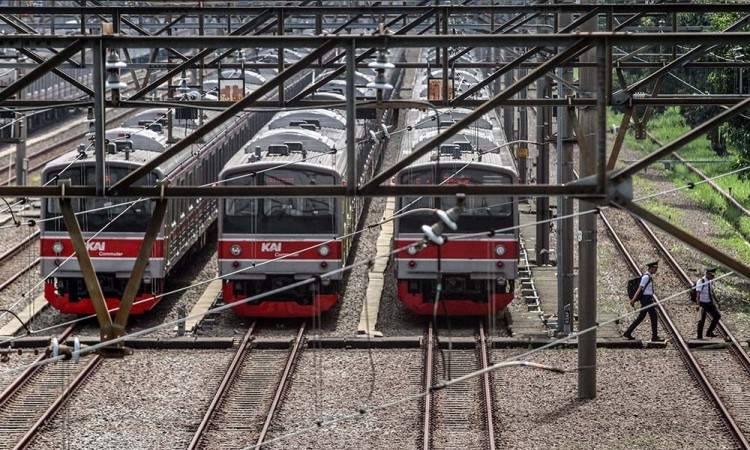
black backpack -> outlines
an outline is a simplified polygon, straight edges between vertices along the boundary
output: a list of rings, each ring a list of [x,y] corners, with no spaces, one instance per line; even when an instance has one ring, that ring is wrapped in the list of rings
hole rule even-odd
[[[641,276],[628,280],[627,286],[628,300],[632,299],[639,287],[642,276]],[[649,280],[646,285],[650,284],[652,280],[649,274]],[[644,289],[645,291],[645,286]]]

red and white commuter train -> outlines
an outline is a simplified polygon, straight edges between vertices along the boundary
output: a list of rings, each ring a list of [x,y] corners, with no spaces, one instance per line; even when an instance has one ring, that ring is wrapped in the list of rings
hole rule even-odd
[[[394,239],[394,248],[407,248],[394,256],[399,298],[407,308],[421,315],[489,315],[504,308],[513,300],[515,280],[518,274],[519,245],[518,228],[519,218],[517,200],[509,197],[491,196],[466,198],[464,208],[457,221],[457,230],[447,230],[445,243],[441,246],[429,245],[424,248],[417,244],[424,239],[423,225],[431,226],[440,220],[436,210],[447,211],[456,204],[456,199],[448,197],[437,198],[404,196],[396,200],[397,216]],[[497,115],[493,112],[482,117],[434,150],[399,172],[395,180],[396,184],[412,185],[476,184],[493,185],[518,183],[516,166]],[[406,123],[413,126],[402,139],[402,154],[407,154],[471,112],[460,108],[438,109],[438,120],[434,111],[410,111]],[[466,90],[472,83],[470,76],[456,73],[452,85]],[[417,81],[414,98],[423,99],[427,92],[426,76]],[[482,235],[463,238],[460,235],[482,233]],[[438,279],[441,288],[438,294]]]
[[[314,285],[308,284],[251,301],[246,299],[340,268],[345,264],[363,207],[362,199],[346,198],[269,197],[222,199],[219,235],[219,274],[224,279],[223,302],[235,304],[233,308],[238,315],[258,317],[315,317],[339,302],[342,274],[327,276]],[[278,114],[229,161],[219,177],[225,185],[289,186],[340,185],[359,181],[347,179],[347,146],[346,137],[347,117],[342,113],[327,109],[285,111]],[[357,173],[361,181],[371,178],[378,159],[380,147],[369,136],[384,133],[367,120],[357,119],[356,128]],[[344,102],[340,87],[334,82],[325,86],[314,95],[315,99],[338,100]],[[398,85],[398,73],[388,71],[391,82]],[[375,94],[358,90],[356,95]]]
[[[112,311],[118,308],[152,214],[152,205],[150,199],[104,198],[73,199],[73,205],[108,308]],[[131,314],[143,314],[158,303],[164,291],[166,277],[175,270],[190,252],[205,243],[207,230],[218,218],[218,200],[210,198],[169,199],[166,215],[151,254],[132,309]],[[224,165],[272,116],[266,112],[250,112],[236,117],[210,132],[201,141],[160,165],[135,184],[151,186],[160,181],[179,186],[201,186],[215,183]],[[52,306],[64,313],[75,314],[94,314],[95,310],[86,286],[56,199],[47,199],[43,205],[40,223],[41,235],[41,274],[45,279],[45,297]],[[141,112],[123,127],[107,131],[108,149],[105,162],[106,184],[112,185],[168,148],[165,110],[152,109]],[[42,173],[42,184],[58,183],[66,178],[73,185],[93,185],[95,177],[95,157],[82,143],[78,150],[71,151],[47,164]],[[177,141],[199,127],[198,119],[173,119],[172,137]],[[288,93],[295,94],[310,81],[309,75],[289,84]],[[203,111],[204,119],[208,120],[215,112]]]
[[[118,308],[152,213],[151,199],[102,198],[72,199],[83,235],[109,309]],[[132,310],[132,314],[141,314],[150,309],[158,302],[164,287],[164,279],[196,242],[202,241],[208,227],[214,222],[217,213],[216,200],[204,199],[170,199],[164,225],[156,240]],[[46,278],[45,297],[52,306],[64,313],[77,314],[93,314],[95,310],[87,289],[56,199],[47,199],[43,208],[41,222],[41,275]],[[251,131],[250,118],[242,118],[207,135],[205,144],[194,148],[195,158],[187,151],[180,157],[172,158],[138,181],[136,185],[154,185],[158,180],[178,185],[199,185],[215,181],[222,164],[248,138]],[[167,148],[166,135],[147,129],[124,127],[106,131],[110,149],[106,155],[105,178],[107,185],[114,184]],[[74,185],[92,185],[95,179],[95,160],[93,152],[82,149],[64,155],[47,164],[42,173],[43,183],[57,183],[67,179]],[[175,127],[176,138],[186,128],[191,131],[197,125]]]

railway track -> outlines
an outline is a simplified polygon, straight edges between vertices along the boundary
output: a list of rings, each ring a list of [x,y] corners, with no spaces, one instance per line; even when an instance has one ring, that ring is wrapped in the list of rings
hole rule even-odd
[[[750,401],[745,393],[750,385],[750,366],[748,358],[736,339],[725,326],[720,330],[728,344],[726,348],[703,349],[697,350],[689,347],[685,333],[695,334],[694,322],[685,323],[684,317],[685,311],[677,306],[680,301],[690,309],[685,293],[683,301],[679,298],[670,302],[658,303],[657,307],[662,323],[691,374],[699,385],[740,447],[746,449],[750,448],[746,435],[750,430]],[[666,286],[669,281],[680,283],[685,289],[693,283],[668,250],[646,224],[638,220],[647,240],[666,261],[672,270],[672,274],[661,273],[659,283]],[[640,266],[631,255],[612,224],[603,212],[599,213],[616,246],[625,258],[633,274],[637,275],[641,273]],[[742,380],[737,379],[738,374]]]
[[[3,434],[3,438],[0,442],[0,449],[26,449],[45,424],[52,419],[71,395],[82,385],[86,378],[92,374],[102,359],[97,355],[88,359],[85,364],[77,364],[66,362],[40,366],[34,365],[50,357],[48,353],[42,355],[0,394],[0,430]],[[70,326],[57,338],[61,343],[72,334],[74,327]]]
[[[745,215],[750,217],[750,211],[741,204],[733,197],[707,176],[699,169],[677,153],[672,153],[672,157],[678,160],[686,167],[715,190],[719,195]],[[665,145],[650,133],[647,132],[647,135],[651,141],[660,146],[660,147]]]
[[[17,255],[24,249],[31,245],[32,243],[36,242],[39,236],[39,231],[38,229],[5,252],[0,257],[0,265],[4,265]],[[19,271],[15,272],[15,274],[8,276],[0,285],[0,291],[5,289],[24,274],[38,265],[41,259],[37,257],[34,261],[26,265]]]
[[[272,422],[281,405],[281,400],[291,378],[294,366],[301,352],[307,330],[306,322],[301,325],[290,349],[255,349],[250,356],[250,340],[256,327],[254,322],[246,334],[192,440],[187,449],[242,448],[254,440],[258,446],[266,440]]]
[[[436,388],[436,373],[446,373],[449,379],[457,378],[488,367],[489,361],[484,325],[480,322],[474,349],[450,350],[450,354],[440,358],[435,358],[434,351],[436,346],[433,327],[431,322],[427,332],[427,342],[425,346],[425,358],[424,391],[432,390],[431,394],[424,397],[423,424],[423,450],[481,448],[495,450],[494,422],[492,409],[493,401],[489,373],[452,386],[447,389]]]

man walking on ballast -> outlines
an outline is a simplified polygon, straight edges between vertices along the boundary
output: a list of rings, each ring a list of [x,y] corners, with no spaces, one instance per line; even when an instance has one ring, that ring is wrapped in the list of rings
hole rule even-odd
[[[630,301],[632,307],[636,301],[640,299],[641,309],[654,304],[653,295],[654,297],[654,288],[653,277],[656,273],[658,269],[658,260],[647,264],[648,271],[642,276],[639,287]],[[647,309],[642,309],[637,317],[628,328],[623,335],[624,339],[633,340],[636,338],[631,334],[635,329],[644,319],[647,314],[649,315],[652,333],[651,341],[656,342],[662,342],[665,340],[658,335],[657,330],[657,313],[654,305]]]
[[[713,338],[717,336],[714,331],[721,317],[718,307],[719,303],[714,291],[713,279],[715,275],[716,267],[707,267],[705,276],[698,280],[695,287],[696,293],[696,311],[701,310],[700,319],[697,326],[697,339],[703,339],[703,330],[707,314],[711,315],[712,319],[705,337]]]

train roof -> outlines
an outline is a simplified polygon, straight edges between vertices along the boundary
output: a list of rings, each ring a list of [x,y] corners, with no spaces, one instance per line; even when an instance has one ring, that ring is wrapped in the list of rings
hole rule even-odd
[[[357,70],[354,76],[356,86],[357,85],[364,86],[368,83],[372,81],[374,77],[374,74],[371,75],[363,73],[361,70]],[[329,70],[322,73],[319,77],[320,78],[324,77],[329,75],[332,71]],[[344,79],[340,77],[337,79],[341,80]]]
[[[264,150],[270,149],[270,146],[280,144],[285,145],[289,143],[301,143],[307,152],[329,152],[336,149],[337,144],[333,138],[324,134],[323,132],[313,131],[297,127],[298,128],[272,129],[268,130],[258,135],[249,142],[255,147],[259,146]]]
[[[346,90],[346,81],[339,79],[335,79],[328,82],[319,88],[318,92],[332,92],[343,95],[345,98]],[[354,91],[356,96],[362,96],[366,95],[368,91],[370,92],[373,90],[362,86],[355,86]]]
[[[438,112],[441,128],[449,126],[463,119],[472,112],[469,108],[439,108]],[[415,126],[414,127],[418,129],[432,128],[436,127],[435,112],[431,110],[423,110],[419,115]],[[483,116],[470,124],[468,128],[479,128],[489,130],[493,129],[493,123],[485,116]]]
[[[105,131],[105,138],[115,142],[126,140],[133,142],[132,150],[106,154],[106,164],[135,167],[145,164],[168,147],[166,134],[157,132],[141,127],[119,127]],[[67,167],[76,161],[93,166],[96,158],[88,140],[80,144],[78,149],[70,151],[50,162],[45,167],[44,171]],[[167,176],[176,171],[188,161],[195,161],[194,152],[186,150],[160,164],[155,170],[161,173],[160,178]],[[231,119],[206,135],[200,147],[202,149],[211,143],[213,139],[221,136],[226,128],[233,123]],[[176,125],[173,130],[173,137],[179,139],[189,134],[195,129],[196,123],[190,119],[191,126],[187,127]],[[212,111],[204,111],[209,117],[220,113]],[[86,155],[83,159],[79,156],[84,149]]]
[[[138,128],[134,127],[119,127],[107,130],[106,129],[105,136],[110,142],[120,140],[130,140],[133,144],[133,149],[144,150],[152,152],[163,152],[167,146],[167,138],[162,134],[142,127]]]
[[[220,175],[220,179],[231,178],[234,174],[257,170],[261,167],[278,167],[292,163],[333,169],[339,173],[344,173],[346,161],[345,152],[345,131],[331,128],[315,131],[299,128],[279,128],[277,129],[266,129],[258,134],[231,158]]]
[[[279,113],[229,160],[219,178],[227,179],[240,174],[255,171],[262,168],[279,167],[293,163],[296,167],[303,166],[323,168],[336,171],[343,178],[346,170],[346,117],[337,112],[325,109],[315,109],[311,110],[292,110]],[[357,141],[361,142],[364,135],[363,127],[357,127]]]
[[[146,121],[155,122],[166,119],[169,108],[152,108],[140,111],[122,123],[122,127],[143,127],[140,123]]]
[[[225,69],[227,70],[222,70],[221,74],[223,78],[235,79],[244,78],[245,82],[251,84],[262,85],[267,81],[265,77],[258,73],[254,71],[250,70],[246,70],[242,71],[238,69]]]
[[[333,92],[327,91],[329,92],[324,91],[320,92],[313,92],[306,97],[310,99],[323,100],[328,100],[344,102],[346,101],[346,97],[344,95]]]
[[[471,84],[476,84],[482,78],[475,72],[463,69],[457,69],[454,71],[449,71],[449,78],[462,79]],[[431,70],[431,77],[433,78],[442,79],[442,70]],[[423,77],[421,81],[423,85],[427,83],[427,77]]]
[[[445,146],[441,146],[441,152],[432,151],[421,157],[411,165],[399,171],[399,175],[413,171],[433,167],[437,160],[439,153],[439,157],[440,164],[444,167],[449,167],[452,165],[460,165],[460,167],[480,167],[487,170],[493,170],[506,173],[512,177],[515,182],[517,175],[516,168],[508,152],[496,151],[485,153],[480,153],[473,150],[469,151],[455,151]]]
[[[319,109],[313,110],[294,110],[281,112],[273,117],[268,125],[270,129],[283,128],[287,128],[302,123],[307,123],[318,128],[330,128],[342,130],[346,129],[346,117],[335,111]]]

